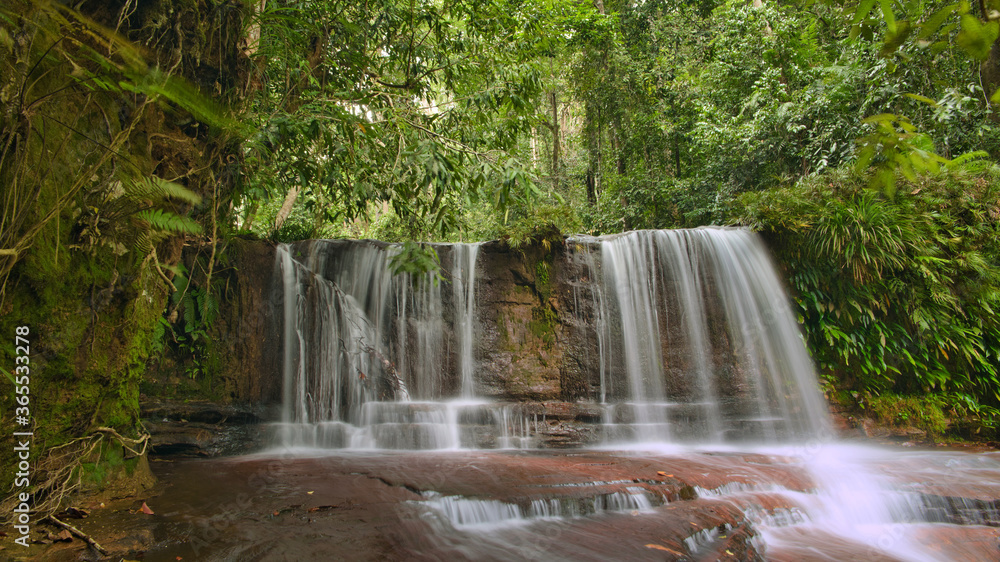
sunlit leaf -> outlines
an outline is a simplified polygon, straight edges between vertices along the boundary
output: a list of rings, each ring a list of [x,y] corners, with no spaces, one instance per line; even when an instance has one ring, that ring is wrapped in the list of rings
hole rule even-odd
[[[992,21],[984,23],[974,16],[967,14],[962,16],[961,21],[962,29],[956,37],[957,43],[972,57],[984,61],[989,55],[990,49],[1000,33],[1000,23]]]

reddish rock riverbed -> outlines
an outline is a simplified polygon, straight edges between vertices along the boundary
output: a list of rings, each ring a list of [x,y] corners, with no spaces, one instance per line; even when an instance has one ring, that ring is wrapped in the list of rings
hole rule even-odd
[[[527,560],[988,560],[1000,558],[1000,458],[996,454],[883,450],[834,446],[821,450],[790,449],[753,452],[470,451],[277,453],[218,459],[153,463],[160,484],[150,496],[93,508],[89,517],[71,522],[100,543],[119,560]],[[37,560],[99,559],[80,540],[47,545]],[[888,519],[872,518],[882,505],[888,505]],[[142,500],[154,514],[141,513]]]

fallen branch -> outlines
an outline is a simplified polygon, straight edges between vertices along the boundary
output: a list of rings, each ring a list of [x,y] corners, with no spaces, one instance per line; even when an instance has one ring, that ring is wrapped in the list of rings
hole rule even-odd
[[[109,552],[93,539],[89,536],[76,528],[68,524],[61,521],[51,514],[45,519],[75,535],[87,543],[103,556],[108,556]]]

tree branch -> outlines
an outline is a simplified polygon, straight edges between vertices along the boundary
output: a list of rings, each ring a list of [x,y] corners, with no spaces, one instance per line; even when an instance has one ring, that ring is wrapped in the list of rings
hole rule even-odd
[[[89,544],[103,556],[108,556],[109,552],[93,539],[81,531],[74,527],[57,519],[55,516],[49,515],[46,519],[56,525],[72,533]]]

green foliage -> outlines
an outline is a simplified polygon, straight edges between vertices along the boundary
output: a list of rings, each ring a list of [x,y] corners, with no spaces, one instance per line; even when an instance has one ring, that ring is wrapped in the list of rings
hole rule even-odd
[[[174,95],[186,86],[172,76],[146,64],[137,47],[111,31],[63,4],[34,1],[6,3],[0,10],[0,26],[11,30],[0,56],[0,103],[5,109],[0,115],[0,181],[5,187],[0,224],[0,301],[2,304],[7,279],[17,263],[37,243],[51,246],[65,213],[73,214],[77,239],[68,247],[92,253],[106,249],[119,256],[134,250],[147,254],[158,232],[157,226],[142,218],[163,221],[173,213],[170,229],[177,230],[180,219],[173,211],[157,208],[169,201],[198,202],[198,196],[179,185],[156,178],[129,156],[131,136],[158,99],[166,98],[193,112],[204,97],[190,92],[184,96]]]
[[[947,402],[941,395],[917,396],[901,396],[893,394],[885,394],[880,396],[868,396],[861,401],[864,408],[873,414],[877,420],[887,425],[903,427],[912,426],[925,430],[932,436],[941,436],[948,428],[948,420],[944,411]]]
[[[288,5],[268,3],[265,11],[254,16],[262,36],[254,54],[261,66],[262,85],[249,117],[259,130],[248,142],[243,212],[251,221],[262,201],[283,199],[292,189],[300,189],[315,232],[332,223],[366,217],[373,207],[382,215],[388,207],[407,229],[407,240],[446,236],[460,227],[462,205],[494,205],[502,210],[536,196],[535,180],[513,152],[519,138],[532,127],[536,100],[541,92],[540,72],[530,60],[547,47],[552,19],[527,4],[516,9],[506,2],[401,3],[390,0],[362,4],[327,0],[319,2]]]
[[[809,344],[820,369],[853,388],[874,394],[935,392],[966,396],[971,410],[1000,405],[1000,324],[996,312],[1000,303],[1000,192],[996,189],[1000,171],[994,167],[981,172],[950,171],[935,175],[917,174],[915,182],[903,176],[894,179],[899,187],[893,197],[866,188],[864,176],[841,174],[813,178],[795,187],[742,196],[734,212],[739,222],[765,232],[772,240],[780,262],[785,265]]]
[[[574,212],[566,206],[557,204],[536,206],[523,212],[519,213],[506,224],[498,228],[496,236],[510,247],[517,249],[534,242],[540,242],[546,250],[553,244],[560,241],[564,234],[576,231],[579,227],[580,223]]]
[[[869,133],[861,139],[857,165],[862,169],[873,163],[872,185],[891,193],[897,171],[912,181],[915,173],[923,169],[936,169],[940,164],[947,163],[948,147],[939,156],[933,143],[919,131],[942,132],[940,124],[954,125],[956,98],[971,99],[957,94],[955,79],[964,80],[970,92],[980,99],[995,101],[999,68],[990,69],[989,64],[996,65],[996,61],[985,65],[976,77],[962,76],[961,72],[929,72],[927,68],[945,62],[958,62],[968,68],[967,57],[980,62],[987,59],[1000,33],[995,2],[982,2],[978,14],[973,14],[969,2],[927,2],[923,0],[906,0],[902,2],[881,2],[879,10],[873,10],[874,1],[864,0],[856,4],[848,3],[844,10],[851,20],[851,39],[863,38],[867,41],[875,41],[882,23],[885,31],[880,53],[895,74],[926,74],[937,77],[937,82],[954,84],[938,102],[925,83],[909,84],[909,91],[900,89],[901,93],[934,109],[934,120],[916,124],[904,115],[883,111],[864,122],[870,126]],[[981,127],[986,117],[979,112],[990,113],[989,101],[979,106],[978,122]],[[990,142],[989,149],[996,153],[995,142]],[[916,112],[926,114],[926,108],[916,108]],[[995,127],[990,126],[991,137]],[[963,108],[960,113],[969,112]]]
[[[429,278],[434,284],[440,281],[440,259],[436,251],[429,245],[406,241],[402,245],[398,253],[394,254],[390,260],[390,268],[395,275],[407,274],[414,280],[423,280]]]
[[[165,334],[169,331],[178,348],[179,356],[186,360],[185,372],[190,379],[197,379],[209,375],[208,361],[212,359],[212,342],[209,333],[213,324],[219,315],[219,301],[217,296],[218,286],[211,289],[193,284],[186,268],[182,265],[176,268],[174,280],[175,291],[170,298],[175,310],[180,311],[181,322],[179,330],[167,322],[161,322],[155,326],[155,334]]]
[[[965,51],[955,47],[960,15],[970,13],[967,4],[910,0],[902,2],[771,4],[755,7],[746,2],[727,2],[702,10],[685,3],[662,2],[627,5],[609,4],[609,20],[600,30],[571,42],[579,51],[568,70],[569,81],[581,109],[582,129],[576,150],[584,151],[576,172],[586,183],[592,211],[583,215],[587,229],[598,232],[718,223],[724,221],[726,205],[741,193],[792,184],[798,179],[854,163],[860,169],[874,168],[871,183],[891,194],[897,170],[907,177],[944,166],[955,156],[974,152],[1000,154],[1000,131],[995,125],[981,77]]]
[[[885,38],[880,51],[887,56],[894,54],[909,41],[913,41],[921,48],[939,52],[947,49],[951,38],[969,56],[975,59],[983,60],[987,58],[991,47],[1000,34],[1000,26],[997,22],[996,9],[1000,6],[995,1],[983,2],[978,14],[973,15],[971,4],[965,0],[958,2],[928,2],[924,0],[904,0],[900,2],[880,2],[880,10],[874,11],[875,0],[862,0],[856,4],[848,3],[845,7],[845,12],[851,20],[850,38],[864,37],[869,40],[874,39],[879,27],[879,19],[884,23]],[[903,19],[897,18],[897,10]],[[917,31],[915,39],[913,31]]]
[[[549,264],[545,260],[537,262],[535,269],[536,286],[541,287],[548,286],[550,282],[549,271]]]
[[[177,215],[168,211],[164,211],[160,209],[150,209],[143,211],[137,212],[136,217],[146,222],[151,229],[175,233],[200,234],[202,230],[201,224],[189,218]]]

